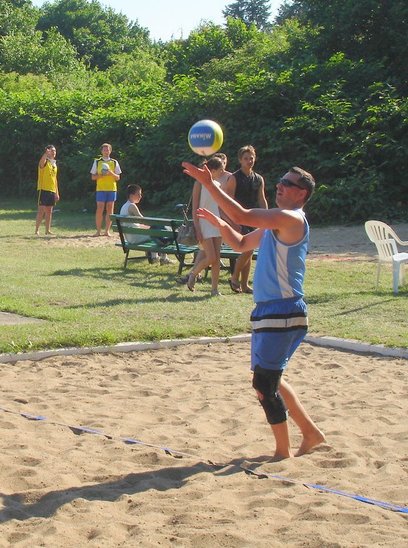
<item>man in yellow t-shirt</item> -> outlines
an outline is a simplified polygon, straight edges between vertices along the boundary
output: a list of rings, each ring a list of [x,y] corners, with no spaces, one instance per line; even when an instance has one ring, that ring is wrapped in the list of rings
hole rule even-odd
[[[111,223],[110,216],[114,211],[114,204],[116,200],[117,192],[117,182],[120,178],[121,170],[118,161],[110,157],[112,150],[112,146],[108,143],[104,143],[101,147],[101,157],[95,159],[90,172],[92,180],[96,182],[96,201],[97,205],[96,214],[96,232],[94,236],[101,236],[104,213],[105,211],[105,230],[104,235],[110,237],[110,233]]]
[[[36,220],[35,235],[39,236],[39,228],[43,219],[45,218],[45,234],[50,235],[54,234],[50,231],[51,225],[53,209],[56,203],[59,199],[59,194],[57,177],[56,150],[55,145],[48,145],[45,150],[39,161],[38,168],[38,179],[37,183],[38,199],[38,210]]]

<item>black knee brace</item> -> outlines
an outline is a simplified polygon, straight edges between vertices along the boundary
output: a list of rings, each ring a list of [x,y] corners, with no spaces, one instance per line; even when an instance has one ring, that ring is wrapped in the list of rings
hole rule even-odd
[[[283,400],[279,392],[280,379],[282,374],[282,370],[267,370],[256,366],[253,377],[253,387],[258,393],[258,398],[265,412],[267,420],[269,424],[278,424],[287,421],[287,410]]]

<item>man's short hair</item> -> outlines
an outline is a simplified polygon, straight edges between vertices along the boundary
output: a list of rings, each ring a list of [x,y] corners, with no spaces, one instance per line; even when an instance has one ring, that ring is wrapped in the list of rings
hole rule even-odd
[[[241,147],[238,152],[238,160],[241,160],[242,156],[246,153],[248,152],[256,157],[256,153],[255,148],[251,145],[248,145]]]
[[[293,165],[288,171],[297,174],[299,178],[296,184],[299,184],[300,186],[308,191],[306,197],[304,204],[309,200],[313,193],[315,189],[315,181],[313,177],[310,173],[299,167]]]
[[[111,153],[112,149],[112,145],[109,143],[104,143],[101,145],[101,149],[106,146],[109,147]]]
[[[137,184],[129,184],[127,187],[126,192],[127,190],[127,196],[129,199],[129,196],[140,192],[142,191],[142,188]]]

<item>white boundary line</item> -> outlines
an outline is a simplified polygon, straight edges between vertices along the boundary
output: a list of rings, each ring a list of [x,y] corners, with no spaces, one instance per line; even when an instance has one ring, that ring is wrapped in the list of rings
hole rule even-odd
[[[251,340],[251,334],[242,334],[229,337],[207,337],[184,339],[163,340],[155,342],[135,342],[121,343],[111,346],[85,347],[80,348],[74,347],[14,354],[10,353],[4,354],[0,354],[0,364],[9,363],[26,360],[39,360],[55,356],[62,356],[83,355],[97,353],[106,353],[129,352],[176,347],[181,345],[196,344],[202,344],[236,342],[246,342]],[[342,350],[350,352],[374,354],[379,354],[386,357],[408,359],[408,349],[400,348],[388,348],[383,345],[374,345],[351,340],[332,337],[322,337],[306,336],[304,341],[313,345]]]

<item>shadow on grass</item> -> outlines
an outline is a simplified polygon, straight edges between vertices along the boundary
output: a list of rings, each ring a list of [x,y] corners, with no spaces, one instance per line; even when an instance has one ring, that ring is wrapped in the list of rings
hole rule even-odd
[[[4,210],[0,211],[0,221],[5,220],[13,220],[17,221],[22,220],[33,220],[33,223],[35,223],[36,209],[30,210],[8,211]]]
[[[79,309],[106,308],[123,305],[130,306],[145,304],[164,303],[174,303],[187,302],[185,303],[207,302],[212,298],[209,290],[208,294],[197,294],[184,290],[181,288],[179,293],[174,293],[160,297],[156,295],[149,297],[139,298],[115,299],[91,303],[72,306],[68,305],[64,308],[71,310]]]
[[[127,297],[114,299],[75,306],[66,306],[67,309],[105,307],[122,305],[147,304],[161,302],[179,302],[184,301],[188,302],[207,301],[210,297],[210,282],[205,281],[201,283],[205,286],[208,286],[208,293],[194,292],[188,291],[185,285],[177,283],[178,274],[165,272],[157,265],[157,272],[149,270],[115,270],[103,268],[79,268],[63,270],[57,270],[48,275],[89,278],[113,281],[118,280],[122,283],[128,284],[129,288],[148,290],[161,290],[166,293],[161,296],[156,294],[151,296],[135,294],[135,297]]]
[[[338,316],[345,316],[356,312],[360,312],[366,310],[370,308],[381,306],[381,307],[386,303],[388,303],[394,301],[394,298],[389,298],[385,300],[381,300],[380,302],[372,303],[362,306],[350,309],[336,314]]]

